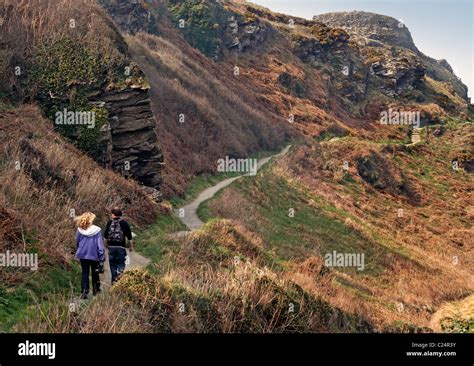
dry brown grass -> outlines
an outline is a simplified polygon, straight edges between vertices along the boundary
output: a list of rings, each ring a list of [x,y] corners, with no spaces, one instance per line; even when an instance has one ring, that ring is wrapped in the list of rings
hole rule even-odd
[[[77,312],[72,314],[66,310],[68,300],[55,301],[26,319],[16,329],[20,331],[91,332],[196,332],[200,333],[217,332],[229,333],[240,332],[270,333],[275,332],[336,332],[367,331],[372,327],[363,318],[341,310],[320,299],[319,294],[308,292],[287,276],[265,265],[264,254],[259,251],[261,240],[241,227],[234,227],[234,223],[229,221],[216,221],[192,235],[176,239],[177,254],[169,258],[169,269],[162,275],[156,276],[143,269],[126,272],[108,294],[99,296],[94,302],[78,308]],[[315,274],[314,263],[307,262],[307,273]]]
[[[57,134],[53,132],[51,124],[43,118],[36,107],[27,105],[13,110],[0,113],[0,149],[2,169],[0,171],[0,206],[3,217],[0,234],[2,234],[1,250],[9,249],[26,250],[33,246],[45,254],[40,261],[40,269],[53,265],[68,266],[75,248],[74,227],[71,215],[71,209],[77,216],[86,210],[97,213],[97,224],[104,225],[110,208],[116,206],[123,207],[128,218],[135,227],[142,227],[153,222],[161,208],[149,198],[135,182],[121,177],[111,171],[99,167],[89,158],[67,143]],[[17,161],[20,169],[16,170]]]
[[[152,329],[148,321],[147,314],[142,307],[136,306],[126,301],[127,300],[114,294],[105,293],[96,297],[93,302],[87,303],[81,303],[76,300],[72,300],[74,295],[69,298],[62,296],[50,296],[50,303],[35,306],[33,313],[31,309],[27,310],[28,314],[14,329],[16,332],[35,333],[149,333]]]
[[[334,176],[320,170],[304,172],[301,168],[302,160],[297,153],[281,164],[290,178],[301,181],[304,187],[309,187],[311,191],[323,197],[336,206],[363,220],[365,228],[358,225],[358,230],[364,230],[369,234],[375,232],[382,236],[392,248],[402,248],[411,258],[420,263],[421,267],[400,263],[395,264],[390,272],[374,281],[355,281],[368,288],[381,303],[390,304],[402,303],[406,306],[403,314],[388,312],[383,316],[370,318],[384,319],[387,323],[402,319],[424,326],[428,325],[432,311],[446,301],[462,298],[474,290],[472,286],[472,244],[469,239],[472,235],[472,226],[467,223],[465,207],[473,204],[469,177],[461,172],[459,177],[450,173],[449,159],[440,165],[440,169],[433,169],[431,163],[426,167],[430,172],[430,181],[420,179],[412,173],[421,166],[412,163],[413,156],[406,153],[396,153],[404,162],[399,166],[409,178],[422,196],[422,204],[417,206],[404,201],[403,197],[391,197],[383,192],[376,192],[361,181],[353,167],[354,157],[368,150],[363,145],[359,147],[356,141],[348,141],[325,146],[327,153],[306,156],[314,167],[324,167],[324,161],[330,157],[339,161],[338,167],[346,158],[350,163],[350,173],[363,188],[354,190],[342,185],[336,185]],[[434,147],[424,147],[423,158],[432,162],[447,157],[444,153],[438,150],[440,145],[448,143],[447,139],[458,140],[455,136],[447,135],[444,140],[432,141]],[[436,191],[436,186],[441,182],[451,187],[456,193],[443,195]],[[402,219],[396,218],[397,208],[403,208],[406,216]],[[454,256],[460,262],[456,265],[452,264]],[[465,134],[460,130],[457,134]],[[392,284],[386,289],[388,283]]]
[[[145,73],[151,86],[153,109],[158,121],[157,132],[165,156],[166,166],[163,173],[165,182],[163,188],[165,195],[182,194],[191,177],[203,173],[216,173],[216,160],[226,156],[245,157],[262,150],[273,150],[281,146],[289,135],[289,129],[281,116],[275,114],[260,103],[259,98],[261,91],[255,86],[247,69],[243,68],[241,75],[237,77],[233,75],[233,63],[215,63],[205,57],[187,44],[164,19],[161,28],[163,37],[140,33],[127,39],[132,55]],[[185,114],[185,123],[179,123],[179,114]]]
[[[422,327],[430,326],[431,316],[442,304],[463,298],[473,293],[472,252],[472,182],[468,174],[461,172],[453,174],[450,168],[451,156],[466,150],[467,143],[463,137],[469,134],[470,128],[466,126],[446,131],[444,137],[434,138],[413,150],[401,148],[386,151],[383,144],[365,141],[353,137],[327,143],[297,147],[288,155],[280,159],[271,169],[272,174],[284,180],[293,189],[305,195],[309,192],[331,205],[350,214],[357,220],[341,216],[335,212],[327,213],[368,238],[376,238],[373,245],[380,245],[394,254],[383,272],[374,276],[358,276],[331,270],[326,271],[319,257],[307,257],[306,261],[290,262],[283,276],[297,283],[307,291],[350,313],[356,313],[367,318],[380,330],[390,330],[392,325],[401,322]],[[421,199],[416,204],[405,196],[374,189],[359,176],[356,167],[357,158],[372,149],[385,157],[401,173],[406,177]],[[254,189],[248,198],[241,190],[230,187],[207,205],[213,215],[234,220],[252,232],[256,226],[267,227],[272,224],[259,216],[253,201],[265,196],[265,192]],[[355,183],[342,184],[344,160],[349,162],[349,173]],[[303,203],[321,210],[325,207],[309,199]],[[397,217],[398,208],[404,208],[404,218]],[[450,188],[445,192],[440,190],[440,186]],[[390,160],[396,156],[398,160]]]
[[[0,39],[2,44],[1,50],[0,79],[2,87],[15,98],[21,99],[30,96],[33,92],[33,85],[24,85],[31,72],[35,55],[39,48],[65,38],[73,39],[77,44],[92,50],[95,54],[99,54],[108,65],[123,65],[127,52],[125,44],[116,27],[101,7],[93,0],[70,1],[66,0],[53,0],[49,1],[35,0],[1,0],[0,5],[0,15],[4,20]],[[20,66],[23,74],[19,77],[14,74],[16,66]],[[75,20],[75,28],[70,27],[70,20]],[[109,72],[113,72],[113,67],[109,67]]]

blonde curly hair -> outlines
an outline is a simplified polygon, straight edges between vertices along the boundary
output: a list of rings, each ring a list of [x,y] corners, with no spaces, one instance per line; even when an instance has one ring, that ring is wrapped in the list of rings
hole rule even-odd
[[[76,225],[77,227],[82,229],[85,230],[91,226],[96,217],[96,215],[90,212],[86,212],[81,215],[75,218]]]

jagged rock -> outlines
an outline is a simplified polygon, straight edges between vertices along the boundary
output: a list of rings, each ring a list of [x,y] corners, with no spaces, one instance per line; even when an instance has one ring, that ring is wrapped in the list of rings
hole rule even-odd
[[[367,88],[367,80],[369,69],[364,63],[362,58],[357,49],[350,47],[346,33],[335,30],[331,30],[325,26],[319,24],[312,27],[312,32],[315,38],[303,37],[297,37],[293,38],[293,51],[302,61],[310,64],[319,69],[325,68],[330,72],[332,84],[339,94],[351,101],[358,101],[362,99],[366,92]]]
[[[442,67],[443,67],[449,71],[449,72],[454,74],[454,72],[452,68],[448,62],[447,60],[443,59],[441,60],[437,60],[437,63]]]
[[[158,190],[151,187],[143,186],[142,185],[142,189],[147,195],[151,199],[156,202],[161,202],[163,197],[162,198],[162,193]]]
[[[331,27],[339,27],[344,29],[351,34],[356,34],[365,38],[370,41],[374,41],[380,43],[394,45],[409,49],[415,52],[418,52],[408,28],[404,25],[402,21],[391,17],[373,13],[360,11],[353,11],[351,12],[340,12],[328,13],[316,16],[312,19],[322,22]]]
[[[269,25],[257,19],[250,21],[239,20],[234,17],[230,17],[226,26],[224,36],[225,45],[228,50],[235,51],[242,53],[251,49],[257,49],[267,38],[271,29]]]
[[[122,31],[132,34],[142,31],[154,34],[158,33],[156,26],[157,22],[156,18],[153,15],[146,7],[144,3],[138,0],[99,0],[99,2],[112,17],[114,21]]]
[[[99,159],[103,164],[132,177],[147,186],[158,188],[162,180],[160,174],[163,164],[163,155],[158,143],[157,136],[154,129],[156,125],[151,108],[148,90],[138,88],[122,90],[107,91],[93,97],[92,103],[102,103],[108,112],[108,122],[102,129],[101,142],[107,145],[106,153]]]
[[[410,59],[405,57],[389,59],[388,57],[380,61],[375,62],[370,65],[371,75],[375,76],[374,84],[383,92],[387,95],[393,96],[401,93],[406,90],[410,90],[415,87],[417,82],[421,81],[425,75],[426,68],[417,60],[413,58]]]
[[[326,57],[324,52],[320,43],[317,39],[312,39],[305,37],[301,37],[295,41],[293,48],[295,53],[302,61],[313,64],[315,66],[317,66],[319,62],[324,62]]]
[[[414,44],[410,33],[404,24],[393,18],[365,12],[344,12],[324,14],[313,18],[324,23],[329,27],[339,27],[350,33],[353,40],[361,46],[361,54],[364,58],[364,62],[368,65],[371,77],[371,83],[384,94],[393,97],[408,90],[412,90],[425,75],[426,69],[422,61],[417,55],[418,50]]]
[[[307,91],[304,82],[300,79],[286,72],[285,72],[278,76],[277,81],[284,89],[288,94],[293,95],[297,97],[302,98],[306,97]]]
[[[340,27],[349,33],[354,41],[361,46],[361,51],[367,62],[373,70],[372,74],[375,76],[372,81],[386,95],[395,96],[411,90],[417,86],[418,82],[422,80],[425,75],[449,85],[447,90],[451,89],[451,94],[460,96],[468,103],[467,88],[454,73],[452,68],[446,60],[436,60],[425,55],[418,50],[407,27],[402,21],[388,16],[360,11],[344,12],[329,13],[316,16],[312,19],[325,23],[328,27]],[[446,101],[448,109],[453,107],[448,105],[450,101]]]

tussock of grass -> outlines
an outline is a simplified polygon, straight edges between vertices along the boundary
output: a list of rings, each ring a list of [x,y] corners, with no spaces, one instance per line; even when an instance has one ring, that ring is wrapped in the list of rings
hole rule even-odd
[[[183,282],[179,275],[173,272],[160,279],[141,271],[127,272],[113,291],[129,298],[133,303],[142,305],[152,317],[151,321],[155,331],[196,332],[303,332],[370,330],[370,325],[362,320],[333,308],[323,301],[311,296],[294,283],[280,280],[270,271],[257,268],[249,262],[245,262],[230,272],[221,272],[211,275],[219,277],[219,282],[225,283],[223,288],[214,288],[214,278],[206,276],[198,283]]]
[[[29,333],[151,333],[153,328],[148,319],[143,307],[130,303],[125,297],[109,293],[101,293],[93,301],[79,302],[74,299],[74,294],[56,295],[51,296],[48,303],[42,303],[27,311],[26,315],[14,329],[15,331]]]
[[[458,333],[474,333],[474,295],[471,295],[460,301],[450,302],[442,305],[440,309],[433,315],[431,322],[432,327],[437,331],[443,330],[442,331]]]

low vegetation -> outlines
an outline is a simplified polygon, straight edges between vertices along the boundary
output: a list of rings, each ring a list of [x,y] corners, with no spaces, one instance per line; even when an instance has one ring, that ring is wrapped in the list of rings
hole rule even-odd
[[[321,261],[331,251],[365,253],[366,268],[360,272],[356,268],[334,267],[325,269],[333,280],[322,286],[316,278],[301,278],[299,274],[292,275],[307,290],[320,294],[333,305],[349,311],[357,304],[359,314],[364,314],[380,329],[387,331],[427,331],[435,309],[448,299],[461,299],[473,291],[467,240],[473,230],[466,216],[472,216],[471,208],[462,208],[464,202],[471,199],[469,174],[460,169],[455,171],[451,165],[452,155],[469,148],[469,143],[462,142],[473,126],[457,123],[446,129],[442,137],[431,136],[418,147],[406,148],[402,141],[395,145],[368,143],[359,138],[352,137],[300,146],[287,157],[260,173],[256,179],[248,178],[239,181],[202,205],[198,211],[202,219],[207,220],[216,217],[232,220],[262,238],[265,248],[282,264],[294,262],[300,267],[308,257],[316,256]],[[445,330],[459,331],[469,329],[469,320],[452,317],[443,323]],[[366,157],[371,148],[377,152],[378,159],[390,160],[390,169],[386,163],[372,167]],[[383,166],[393,173],[377,171]],[[394,171],[404,179],[398,183]],[[383,184],[377,183],[380,178],[384,180]]]
[[[75,230],[72,218],[88,210],[97,214],[97,224],[104,227],[110,208],[117,205],[123,207],[134,229],[141,228],[154,222],[161,212],[167,211],[151,200],[135,182],[122,178],[111,171],[99,167],[89,158],[68,143],[52,129],[50,122],[42,117],[37,107],[25,105],[19,108],[0,112],[0,218],[0,251],[37,253],[39,258],[38,272],[27,269],[19,271],[15,268],[0,269],[1,288],[0,323],[10,326],[24,310],[28,306],[46,299],[53,293],[74,292],[79,284],[77,266],[73,261]]]
[[[474,211],[472,205],[473,115],[462,95],[463,88],[442,64],[425,71],[415,67],[414,52],[393,48],[400,58],[396,75],[403,75],[398,86],[411,85],[395,91],[391,79],[368,76],[374,62],[383,74],[389,46],[361,46],[343,29],[274,12],[242,2],[193,0],[179,1],[100,1],[108,10],[134,8],[135,12],[116,23],[94,0],[7,1],[0,8],[3,21],[0,72],[0,251],[25,251],[39,255],[39,271],[0,269],[0,331],[88,333],[217,332],[472,332],[473,258],[471,254]],[[132,86],[149,86],[157,133],[166,160],[161,191],[170,202],[155,202],[143,186],[98,165],[94,160],[107,147],[99,141],[99,131],[109,117],[103,106],[89,99],[103,92]],[[121,206],[136,235],[136,250],[151,260],[149,267],[128,271],[115,286],[90,301],[78,302],[79,268],[73,257],[75,250],[73,216],[89,210],[97,214],[97,224],[104,228],[110,207]],[[199,207],[198,214],[206,224],[202,229],[187,234],[172,208],[189,202],[201,191],[234,173],[216,174],[217,159],[258,157],[264,151],[274,151],[291,140],[294,146],[289,154],[262,168],[256,177],[243,177]],[[259,22],[272,35],[247,51],[244,47],[223,53],[223,36],[232,13],[238,22]],[[420,111],[422,126],[417,132],[421,141],[411,144],[412,126],[381,126],[379,113],[390,108]],[[97,113],[95,129],[52,126],[51,119],[64,108]],[[364,254],[363,266],[337,266],[325,259],[329,253]],[[348,59],[353,67],[345,74],[341,71]],[[131,67],[131,76],[123,73],[125,66]]]

